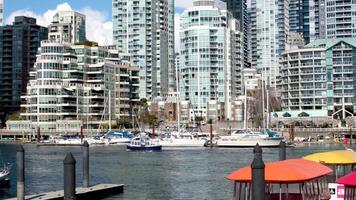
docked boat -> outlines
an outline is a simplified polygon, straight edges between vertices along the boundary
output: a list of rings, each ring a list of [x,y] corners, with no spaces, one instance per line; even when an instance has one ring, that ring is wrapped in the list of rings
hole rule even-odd
[[[173,132],[171,133],[167,133],[162,135],[160,139],[160,144],[164,147],[204,147],[204,146],[207,141],[207,136],[208,135],[189,132],[183,132],[181,133],[177,132]]]
[[[162,145],[160,145],[160,141],[157,139],[152,139],[145,135],[147,134],[141,132],[140,137],[135,137],[131,140],[130,144],[127,145],[127,150],[134,151],[161,151],[162,149]]]
[[[233,131],[230,136],[220,136],[220,138],[216,141],[216,145],[219,147],[254,147],[257,143],[262,147],[277,147],[284,138],[279,135],[278,133],[270,131],[266,131],[256,132],[245,130],[236,130],[238,131]]]
[[[126,143],[130,143],[130,142],[132,138],[132,133],[131,133],[128,131],[108,131],[107,134],[106,132],[102,138],[106,145],[107,144],[113,144]]]
[[[1,168],[0,169],[0,182],[6,181],[5,180],[8,176],[10,173],[10,165],[5,165]]]

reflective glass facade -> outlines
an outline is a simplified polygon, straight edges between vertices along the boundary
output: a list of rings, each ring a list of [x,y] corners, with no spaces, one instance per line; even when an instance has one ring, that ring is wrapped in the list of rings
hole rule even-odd
[[[113,0],[112,12],[113,14],[113,42],[118,48],[133,55],[133,63],[140,67],[140,97],[143,98],[153,99],[155,97],[163,97],[167,96],[168,92],[175,90],[175,75],[174,32],[174,0]]]
[[[272,0],[252,0],[251,9],[251,37],[252,59],[252,67],[257,69],[262,74],[262,78],[272,87],[276,87],[279,78],[280,68],[279,62],[281,53],[288,49],[289,18],[288,13],[289,5],[289,1],[285,0],[278,1]]]
[[[219,102],[224,102],[226,106],[226,110],[228,110],[231,100],[235,96],[241,93],[241,70],[243,67],[242,54],[243,49],[241,44],[242,36],[238,28],[238,21],[233,18],[231,13],[227,11],[226,6],[223,2],[214,0],[194,1],[194,6],[184,11],[181,16],[180,39],[180,92],[181,100],[186,101],[190,101],[194,110],[201,116],[206,116],[209,102],[212,101]],[[231,111],[225,111],[227,115]]]
[[[20,17],[15,17],[15,20],[13,24],[0,27],[0,101],[0,121],[4,122],[6,115],[8,115],[20,111],[21,97],[26,91],[26,86],[29,79],[29,73],[33,68],[36,58],[37,51],[41,40],[47,39],[47,28],[36,25],[36,19],[22,16]]]

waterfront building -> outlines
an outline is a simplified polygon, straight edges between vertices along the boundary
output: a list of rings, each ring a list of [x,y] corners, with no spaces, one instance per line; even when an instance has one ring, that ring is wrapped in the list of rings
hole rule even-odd
[[[3,24],[3,18],[4,8],[3,10],[4,6],[4,1],[2,0],[0,0],[0,26],[4,25]]]
[[[326,22],[325,15],[326,17],[326,11],[325,2],[328,0],[290,0],[289,5],[289,30],[292,32],[297,32],[303,37],[306,44],[315,40],[316,39],[320,39],[325,38]]]
[[[283,118],[314,117],[331,117],[344,119],[348,116],[356,113],[356,97],[354,81],[356,76],[355,70],[356,66],[356,57],[354,52],[356,51],[356,40],[352,38],[341,38],[339,39],[329,39],[315,40],[301,49],[296,49],[287,51],[282,55],[281,88],[282,112],[273,113],[276,117]]]
[[[213,101],[217,105],[223,102],[225,103],[224,109],[225,119],[231,114],[229,107],[232,99],[239,94],[241,94],[242,83],[242,71],[243,65],[241,40],[242,40],[238,22],[226,8],[226,3],[218,0],[195,0],[192,7],[185,10],[181,15],[180,39],[181,45],[180,58],[180,96],[181,101],[190,101],[196,117],[199,116],[207,119],[209,103]]]
[[[51,41],[56,40],[60,42],[72,43],[72,44],[86,41],[86,19],[85,15],[79,13],[74,11],[58,11],[53,17],[52,23],[49,26],[49,33],[48,37]]]
[[[249,21],[248,17],[249,17],[248,13],[247,4],[247,0],[222,0],[227,3],[227,9],[232,13],[233,17],[239,21],[240,25],[240,31],[242,35],[243,55],[244,68],[250,67],[249,52],[248,29],[249,25]]]
[[[356,1],[352,0],[325,0],[326,20],[326,38],[339,38],[352,37],[356,37]]]
[[[275,88],[278,81],[280,69],[279,60],[280,62],[280,56],[288,47],[289,20],[288,13],[289,0],[283,0],[277,1],[273,0],[251,0],[251,31],[252,63],[252,67],[257,69],[262,74],[263,78],[268,84],[270,87]]]
[[[117,50],[112,47],[100,47],[96,43],[88,42],[75,45],[61,42],[60,41],[42,41],[34,68],[30,73],[30,79],[27,89],[27,94],[23,96],[25,103],[21,105],[26,111],[20,114],[27,120],[33,122],[35,126],[45,130],[54,129],[58,129],[58,121],[81,121],[85,128],[97,128],[103,124],[107,124],[116,119],[127,116],[132,116],[131,109],[134,103],[139,100],[138,95],[138,68],[130,63],[130,56],[126,54],[122,54]]]
[[[175,69],[174,65],[175,61],[174,44],[174,0],[113,0],[112,12],[113,14],[113,42],[118,48],[133,55],[132,62],[140,68],[140,97],[150,100],[156,97],[166,97],[169,91],[175,91]]]
[[[29,79],[29,72],[33,67],[36,60],[37,49],[40,45],[41,40],[47,39],[47,34],[48,28],[40,26],[36,24],[36,19],[22,16],[16,16],[12,25],[1,26],[0,29],[0,103],[0,124],[4,123],[7,115],[20,111],[21,97],[22,94],[26,93],[26,86]]]

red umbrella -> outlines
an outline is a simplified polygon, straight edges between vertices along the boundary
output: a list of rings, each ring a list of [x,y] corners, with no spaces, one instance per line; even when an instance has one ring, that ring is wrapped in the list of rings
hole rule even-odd
[[[356,187],[356,172],[353,172],[340,178],[336,181],[337,183],[342,184],[346,186]]]

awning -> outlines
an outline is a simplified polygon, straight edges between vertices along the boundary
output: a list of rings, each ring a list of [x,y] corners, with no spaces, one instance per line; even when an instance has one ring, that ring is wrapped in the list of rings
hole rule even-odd
[[[267,163],[265,165],[265,179],[266,183],[283,183],[288,184],[305,182],[317,178],[321,177],[330,173],[332,173],[332,170],[324,165],[316,162],[303,159],[289,159],[289,160]],[[251,182],[251,169],[250,165],[235,171],[227,176],[226,178],[233,181],[242,182]]]
[[[317,162],[324,164],[333,165],[345,165],[356,164],[356,152],[355,152],[348,150],[338,150],[336,151],[325,152],[319,153],[311,154],[304,157],[302,158],[309,160]]]
[[[340,178],[336,181],[336,182],[340,184],[344,184],[346,186],[356,187],[356,172],[353,172]]]

